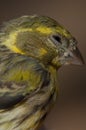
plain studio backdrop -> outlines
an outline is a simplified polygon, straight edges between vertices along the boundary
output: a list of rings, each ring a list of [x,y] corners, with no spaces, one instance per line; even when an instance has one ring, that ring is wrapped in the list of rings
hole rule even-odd
[[[81,52],[83,56],[85,61],[86,57],[86,0],[0,0],[0,24],[11,19],[19,17],[23,15],[30,15],[34,14],[45,15],[49,16],[55,19],[60,23],[66,27],[76,38],[77,39],[79,44],[78,45]],[[86,69],[85,65],[83,66],[74,66],[70,65],[72,66],[66,66],[62,67],[59,71],[59,97],[53,109],[50,113],[45,121],[45,128],[42,129],[51,130],[86,130]]]

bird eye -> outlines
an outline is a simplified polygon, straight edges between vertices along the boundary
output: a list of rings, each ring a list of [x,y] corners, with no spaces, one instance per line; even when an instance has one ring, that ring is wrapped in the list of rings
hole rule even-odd
[[[57,42],[61,43],[61,38],[59,36],[55,35],[53,35],[53,37]]]
[[[57,44],[61,43],[61,39],[60,36],[56,35],[52,35],[51,38],[51,39],[53,42],[54,43],[57,45]]]

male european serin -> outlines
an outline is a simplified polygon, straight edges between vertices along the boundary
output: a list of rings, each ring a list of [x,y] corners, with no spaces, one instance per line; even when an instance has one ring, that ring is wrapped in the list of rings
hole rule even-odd
[[[57,22],[51,18],[44,16],[24,16],[10,21],[4,24],[1,29],[0,34],[0,130],[37,130],[46,116],[50,109],[53,105],[56,100],[58,93],[58,81],[57,72],[59,68],[63,65],[70,64],[75,64],[79,65],[83,64],[83,59],[77,47],[77,42],[73,36],[63,27]]]

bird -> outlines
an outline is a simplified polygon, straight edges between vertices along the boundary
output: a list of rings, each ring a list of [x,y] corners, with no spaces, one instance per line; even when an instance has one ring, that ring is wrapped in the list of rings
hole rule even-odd
[[[47,115],[55,103],[57,98],[58,98],[59,89],[58,84],[58,72],[59,68],[65,65],[75,64],[76,65],[83,65],[84,61],[82,56],[77,46],[77,41],[65,27],[61,25],[55,20],[54,19],[47,16],[35,15],[25,15],[18,18],[13,19],[3,23],[1,26],[0,33],[0,130],[38,130],[41,126]]]

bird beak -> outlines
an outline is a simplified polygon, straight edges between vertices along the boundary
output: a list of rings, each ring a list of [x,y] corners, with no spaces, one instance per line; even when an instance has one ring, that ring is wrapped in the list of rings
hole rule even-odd
[[[72,50],[69,51],[70,55],[71,58],[67,61],[71,64],[77,65],[81,65],[85,64],[82,56],[78,48],[76,46],[75,50],[71,51]]]

